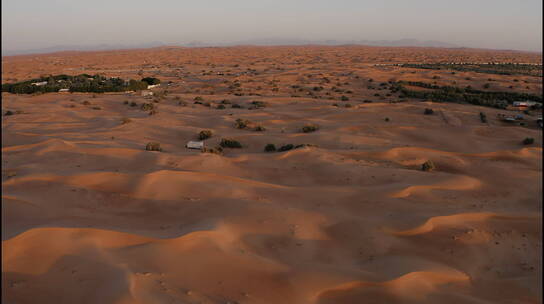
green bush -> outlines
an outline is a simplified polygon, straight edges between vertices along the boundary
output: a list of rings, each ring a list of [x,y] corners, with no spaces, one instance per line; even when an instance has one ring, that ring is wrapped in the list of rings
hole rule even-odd
[[[302,127],[302,132],[307,133],[314,132],[318,130],[319,128],[319,126],[315,124],[306,124],[306,125]]]
[[[286,145],[285,145],[279,148],[278,151],[281,152],[290,150],[294,148],[294,145],[292,144],[288,144]]]
[[[9,110],[7,111],[6,111],[4,115],[7,116],[14,115],[14,112],[13,112]]]
[[[242,148],[242,147],[241,143],[233,139],[227,138],[223,138],[222,140],[221,138],[220,146],[224,148]]]
[[[272,152],[276,151],[276,148],[274,144],[267,144],[264,149],[265,152]]]
[[[265,131],[266,129],[265,127],[261,125],[257,125],[254,130],[260,132]]]
[[[160,84],[160,80],[157,78],[151,77],[147,77],[145,78],[140,79],[142,80],[140,81],[145,82],[149,85],[153,85]]]
[[[198,137],[200,140],[204,140],[209,138],[212,137],[213,133],[211,130],[203,130],[199,132]]]
[[[523,140],[523,145],[530,145],[534,143],[534,138],[533,138],[528,137]]]

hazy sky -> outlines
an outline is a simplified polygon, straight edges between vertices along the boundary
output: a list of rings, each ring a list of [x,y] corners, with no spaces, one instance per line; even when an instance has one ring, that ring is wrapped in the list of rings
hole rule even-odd
[[[217,43],[238,41],[259,38],[274,38],[316,40],[393,40],[411,38],[421,40],[434,40],[472,47],[542,51],[542,0],[383,0],[379,1],[349,0],[202,0],[196,1],[172,0],[2,0],[2,50],[19,50],[50,47],[59,45],[136,44],[157,41],[173,44],[195,41]]]

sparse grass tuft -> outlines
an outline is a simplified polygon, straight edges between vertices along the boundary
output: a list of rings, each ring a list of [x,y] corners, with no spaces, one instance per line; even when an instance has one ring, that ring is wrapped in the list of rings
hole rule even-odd
[[[141,105],[141,110],[144,111],[150,111],[154,109],[154,105],[151,103],[145,103]]]
[[[265,131],[266,129],[265,127],[261,125],[257,125],[254,130],[260,132]]]
[[[248,126],[251,122],[248,120],[238,118],[235,122],[235,128],[240,129],[244,129],[248,127]]]
[[[204,153],[208,153],[221,155],[223,151],[223,148],[219,146],[218,147],[212,148],[208,148],[206,147],[202,148],[201,152]]]
[[[423,171],[429,172],[435,170],[436,168],[434,164],[431,160],[429,160],[422,164],[421,169]]]
[[[146,150],[149,151],[162,151],[162,148],[160,147],[160,143],[154,142],[149,142],[146,146]]]

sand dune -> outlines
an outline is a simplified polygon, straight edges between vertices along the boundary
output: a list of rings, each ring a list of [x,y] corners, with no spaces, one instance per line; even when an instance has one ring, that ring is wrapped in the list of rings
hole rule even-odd
[[[51,93],[31,95],[3,94],[2,111],[19,111],[16,115],[2,116],[2,299],[7,303],[239,303],[263,304],[390,303],[542,303],[542,222],[542,131],[533,123],[538,113],[525,114],[527,126],[502,124],[495,116],[509,111],[486,107],[405,99],[385,88],[389,80],[405,80],[480,88],[492,76],[494,89],[540,94],[542,78],[524,75],[491,75],[480,73],[373,66],[377,63],[480,61],[541,62],[541,55],[528,53],[402,48],[322,47],[297,47],[179,48],[3,57],[3,82],[49,74],[100,73],[124,78],[159,77],[166,86],[154,90],[158,96],[148,99],[136,94]],[[235,138],[243,148],[225,149],[221,155],[184,148],[202,130],[213,130],[212,137],[204,141],[207,148],[216,148],[223,138]],[[233,126],[238,117],[263,126],[267,130],[238,129]],[[281,152],[264,152],[267,143],[279,148],[289,145],[308,145]],[[148,142],[159,142],[163,152],[145,151]],[[308,123],[320,125],[318,131],[304,133],[301,128]],[[428,173],[420,169],[427,160],[437,167]],[[153,103],[156,113],[140,109],[141,103]],[[265,108],[250,109],[252,101],[265,101]],[[534,138],[534,144],[525,146],[521,143],[526,136]],[[479,112],[487,113],[488,123],[481,123]],[[423,115],[425,108],[434,108],[434,115]],[[193,103],[201,97],[204,104]]]

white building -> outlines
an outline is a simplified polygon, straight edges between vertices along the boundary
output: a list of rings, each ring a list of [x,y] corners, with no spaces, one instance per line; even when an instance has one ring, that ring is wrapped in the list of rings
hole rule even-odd
[[[58,89],[60,90],[57,92],[62,92],[60,93],[65,92],[69,92],[69,89],[65,88],[67,89]]]
[[[159,85],[161,84],[156,84],[154,85],[149,85],[148,84],[147,89],[151,89],[157,87],[161,86]]]
[[[38,86],[42,86],[47,84],[49,82],[45,81],[42,81],[44,82],[40,82],[32,83],[32,85]]]

